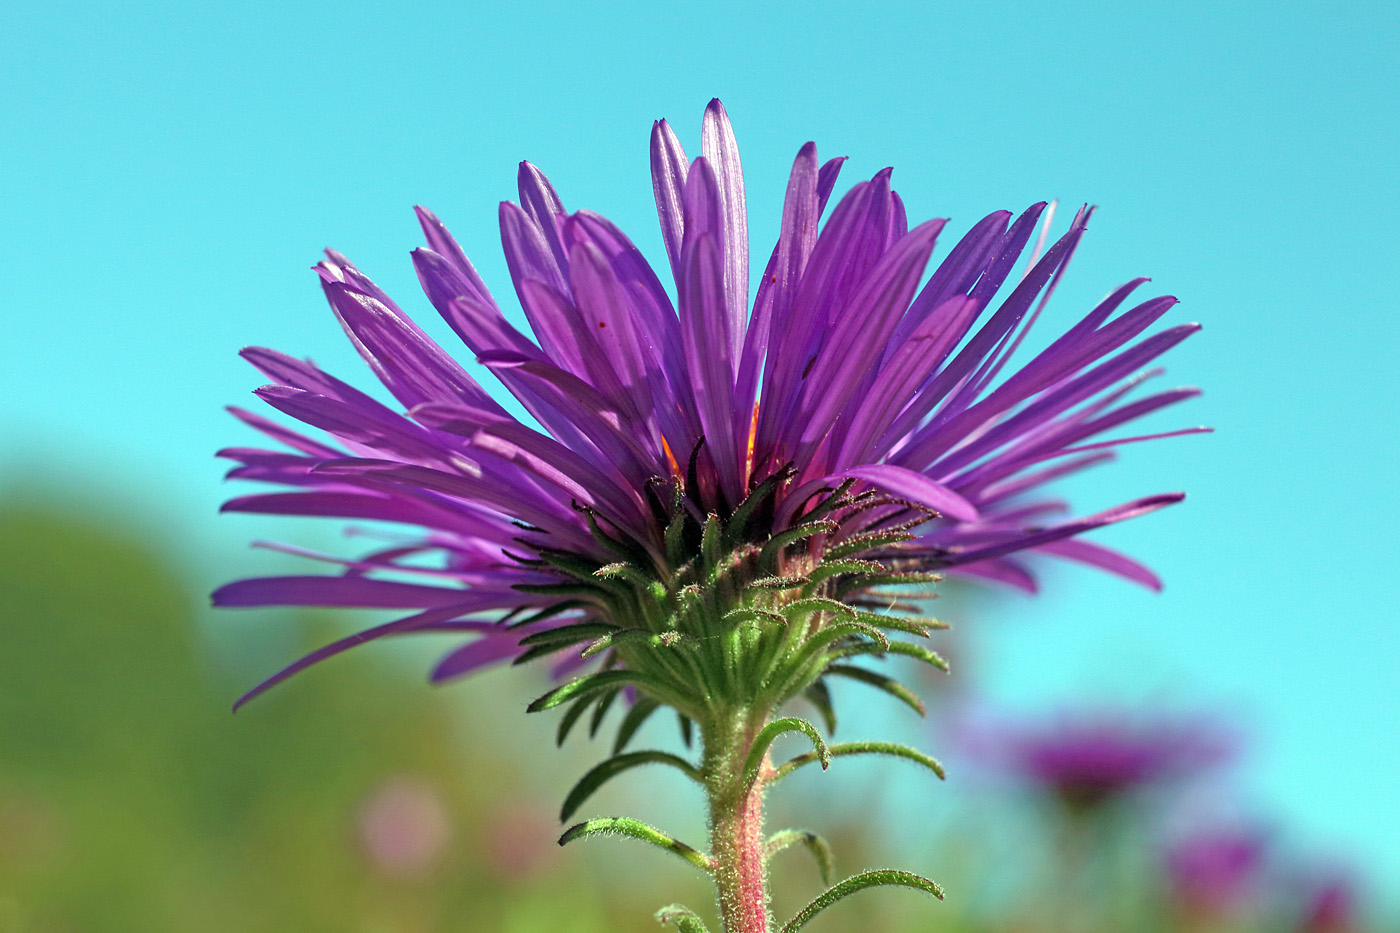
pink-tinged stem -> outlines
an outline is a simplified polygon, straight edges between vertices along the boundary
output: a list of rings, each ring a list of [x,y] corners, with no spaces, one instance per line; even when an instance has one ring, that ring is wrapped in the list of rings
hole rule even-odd
[[[743,785],[744,764],[755,737],[762,728],[766,717],[753,717],[745,711],[740,711],[727,721],[721,717],[704,731],[704,770],[710,810],[711,854],[724,933],[768,933],[770,927],[768,905],[768,886],[762,827],[762,802],[764,779],[772,769],[766,758],[757,781],[750,788]]]

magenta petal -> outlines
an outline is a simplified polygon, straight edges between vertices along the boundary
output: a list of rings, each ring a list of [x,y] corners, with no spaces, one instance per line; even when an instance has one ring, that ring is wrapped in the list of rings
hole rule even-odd
[[[905,468],[889,464],[876,464],[849,468],[835,475],[863,479],[898,497],[918,503],[949,517],[965,522],[976,522],[979,518],[978,510],[973,504],[953,490],[930,479],[924,475]]]

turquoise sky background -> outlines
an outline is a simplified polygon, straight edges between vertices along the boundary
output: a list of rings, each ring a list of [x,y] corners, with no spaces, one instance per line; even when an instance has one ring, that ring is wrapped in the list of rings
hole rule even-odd
[[[850,155],[842,187],[889,164],[912,217],[949,216],[957,233],[988,212],[1052,197],[1102,206],[1041,327],[1064,328],[1107,290],[1140,273],[1183,300],[1167,323],[1201,320],[1206,330],[1164,358],[1173,378],[1207,392],[1153,425],[1213,424],[1219,433],[1130,448],[1115,467],[1066,489],[1084,513],[1142,494],[1185,488],[1187,503],[1096,537],[1149,561],[1168,581],[1160,597],[1075,567],[1053,570],[1035,601],[1010,596],[973,624],[971,675],[995,702],[1035,710],[1075,699],[1156,698],[1218,710],[1253,734],[1245,780],[1266,816],[1288,821],[1305,847],[1352,860],[1391,892],[1400,887],[1400,644],[1396,603],[1398,310],[1394,299],[1400,230],[1400,15],[1392,4],[1068,4],[615,4],[309,6],[57,4],[9,7],[0,45],[0,277],[5,292],[0,362],[0,482],[45,490],[117,515],[135,508],[210,585],[249,567],[293,569],[289,559],[244,551],[253,536],[328,541],[327,528],[214,514],[227,490],[211,452],[250,437],[219,410],[260,383],[234,352],[252,342],[302,354],[363,386],[371,379],[339,332],[308,269],[322,245],[342,249],[446,343],[449,336],[418,291],[407,253],[420,242],[411,205],[437,210],[502,299],[511,295],[495,228],[496,202],[514,196],[515,162],[527,157],[548,172],[568,207],[602,210],[660,258],[647,170],[649,121],[666,115],[694,152],[705,101],[719,95],[732,115],[746,166],[752,243],[765,256],[775,233],[785,175],[799,145],[816,138],[823,156]]]

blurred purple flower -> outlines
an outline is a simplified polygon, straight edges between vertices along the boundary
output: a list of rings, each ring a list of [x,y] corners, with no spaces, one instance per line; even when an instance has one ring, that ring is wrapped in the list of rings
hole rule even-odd
[[[1216,724],[1204,719],[1150,717],[1138,714],[1100,712],[1096,714],[1063,715],[1040,726],[1008,730],[997,743],[997,751],[1006,769],[1050,793],[1071,811],[1085,811],[1138,790],[1195,775],[1227,759],[1235,742]]]
[[[389,522],[422,530],[412,538],[352,560],[277,546],[345,569],[339,576],[285,576],[237,581],[213,594],[217,606],[291,605],[396,609],[407,614],[314,652],[256,688],[246,699],[312,663],[371,639],[410,632],[460,632],[476,638],[444,658],[432,675],[438,681],[517,654],[521,636],[596,612],[547,588],[562,581],[556,566],[535,558],[568,554],[597,564],[613,561],[609,541],[645,555],[668,577],[665,531],[675,509],[723,518],[767,479],[779,483],[770,503],[748,526],[756,546],[785,529],[825,491],[847,480],[885,497],[875,508],[843,515],[830,543],[920,515],[933,518],[898,556],[900,569],[957,569],[1033,589],[1035,580],[1016,554],[1036,553],[1088,563],[1155,589],[1161,584],[1150,569],[1077,535],[1181,500],[1179,492],[1141,498],[1090,516],[1045,523],[1061,505],[1035,495],[1044,483],[1110,460],[1117,445],[1205,428],[1102,441],[1101,434],[1198,393],[1183,387],[1125,403],[1125,394],[1157,371],[1134,375],[1199,328],[1185,323],[1133,342],[1177,302],[1157,296],[1113,316],[1145,279],[1120,286],[1019,370],[1006,365],[1047,302],[1085,232],[1092,209],[1079,210],[1065,235],[1042,251],[1052,211],[1037,203],[1018,217],[1000,210],[978,221],[919,288],[943,219],[910,228],[887,168],[849,190],[818,229],[844,159],[819,162],[814,143],[803,145],[792,167],[777,244],[763,269],[750,311],[746,205],[737,145],[723,107],[714,100],[704,112],[701,156],[691,162],[664,120],[652,127],[652,184],[677,301],[623,232],[590,210],[569,213],[541,171],[527,162],[519,167],[520,202],[500,205],[501,236],[511,280],[534,339],[513,327],[453,237],[431,211],[416,210],[428,245],[412,255],[426,297],[465,344],[540,426],[538,430],[510,414],[348,259],[332,250],[316,268],[330,305],[363,358],[398,403],[389,407],[310,364],[261,347],[242,354],[273,382],[255,393],[282,413],[331,435],[324,443],[238,408],[233,413],[286,449],[230,448],[231,477],[291,487],[232,499],[224,510]],[[1019,279],[1011,273],[1039,227],[1040,237]]]

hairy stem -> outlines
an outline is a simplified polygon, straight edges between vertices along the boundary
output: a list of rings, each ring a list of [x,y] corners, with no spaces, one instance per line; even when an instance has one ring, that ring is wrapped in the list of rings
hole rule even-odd
[[[702,728],[704,744],[703,771],[709,806],[713,870],[724,933],[769,933],[768,886],[764,851],[762,800],[764,783],[774,770],[766,754],[756,780],[746,780],[745,763],[756,737],[767,721],[766,715],[740,709],[729,715],[717,716]]]

